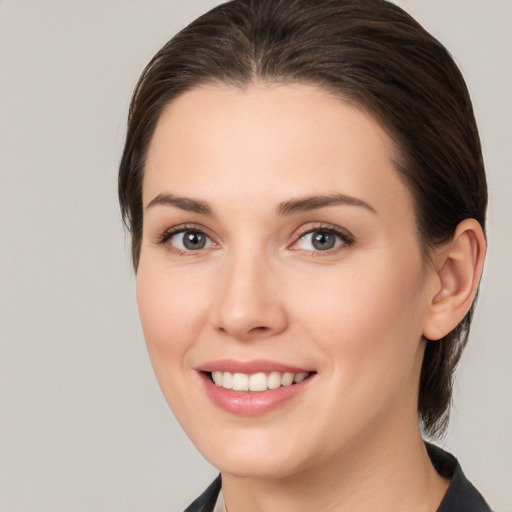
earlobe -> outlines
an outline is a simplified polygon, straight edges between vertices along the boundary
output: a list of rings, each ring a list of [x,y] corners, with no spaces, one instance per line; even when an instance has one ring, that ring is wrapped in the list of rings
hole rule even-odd
[[[470,308],[476,294],[482,271],[486,248],[485,236],[479,223],[473,219],[466,219],[458,225],[453,237],[448,243],[439,248],[434,256],[436,269],[436,284],[429,298],[428,311],[425,320],[423,331],[424,337],[430,340],[436,340],[442,338],[456,327],[464,317]]]

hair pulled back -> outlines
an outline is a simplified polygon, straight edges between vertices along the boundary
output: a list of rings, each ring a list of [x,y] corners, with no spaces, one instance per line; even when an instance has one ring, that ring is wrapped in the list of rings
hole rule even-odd
[[[487,197],[486,181],[480,143],[471,103],[463,77],[446,49],[402,9],[384,0],[234,0],[216,7],[190,24],[169,41],[153,58],[143,71],[134,92],[129,111],[127,135],[119,173],[119,198],[124,221],[131,235],[133,265],[137,269],[141,244],[143,219],[142,186],[146,154],[158,120],[165,106],[178,96],[193,88],[209,83],[220,83],[243,88],[257,80],[284,83],[300,82],[317,85],[366,110],[380,122],[394,141],[396,149],[395,162],[397,170],[412,194],[415,205],[418,235],[426,258],[430,247],[449,241],[460,221],[474,217],[484,228]],[[473,310],[473,306],[461,323],[440,341],[427,341],[421,374],[418,409],[424,432],[431,436],[442,434],[447,424],[452,391],[453,373],[466,343]]]

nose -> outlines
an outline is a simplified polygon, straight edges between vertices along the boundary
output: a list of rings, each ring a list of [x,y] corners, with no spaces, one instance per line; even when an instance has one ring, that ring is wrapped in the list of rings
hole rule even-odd
[[[213,322],[215,327],[219,332],[229,335],[236,340],[245,341],[272,337],[282,332],[287,328],[288,322],[285,305],[285,298],[279,289],[281,280],[277,279],[277,272],[262,255],[240,253],[227,259],[223,268],[219,275],[220,284],[213,312]]]

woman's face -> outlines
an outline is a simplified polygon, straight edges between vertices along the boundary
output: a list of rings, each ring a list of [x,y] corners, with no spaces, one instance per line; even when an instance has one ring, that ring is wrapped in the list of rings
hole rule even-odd
[[[174,100],[161,116],[149,150],[143,185],[144,231],[137,280],[137,300],[150,357],[162,391],[181,425],[202,454],[222,471],[241,476],[285,476],[339,460],[360,448],[398,441],[417,427],[417,393],[423,349],[421,338],[435,277],[420,255],[411,197],[392,162],[393,144],[374,118],[310,85],[255,84],[244,91],[220,85],[197,88]]]

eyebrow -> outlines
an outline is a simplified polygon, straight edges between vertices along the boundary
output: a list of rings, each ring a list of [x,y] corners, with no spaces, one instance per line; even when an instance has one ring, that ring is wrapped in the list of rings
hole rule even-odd
[[[306,212],[334,205],[345,205],[361,207],[366,209],[375,214],[378,212],[369,204],[361,199],[343,194],[336,193],[336,194],[309,196],[290,200],[280,203],[277,209],[277,216],[286,216],[298,213]],[[176,207],[182,210],[210,216],[214,216],[212,207],[205,201],[189,198],[176,196],[169,194],[158,194],[155,198],[150,201],[146,207],[146,210],[157,205],[167,205]]]
[[[277,212],[279,216],[285,216],[303,212],[306,212],[334,205],[347,205],[360,207],[364,208],[377,215],[377,211],[368,203],[358,198],[342,194],[335,193],[335,194],[322,195],[318,196],[309,196],[301,198],[289,200],[282,203],[278,206]]]
[[[210,216],[213,216],[213,210],[207,202],[190,198],[180,197],[169,194],[158,194],[155,198],[150,201],[146,207],[146,210],[157,205],[167,205],[174,206],[182,210]]]

